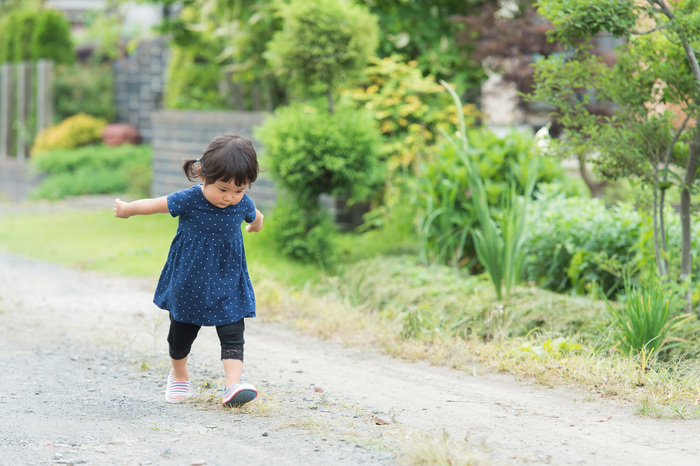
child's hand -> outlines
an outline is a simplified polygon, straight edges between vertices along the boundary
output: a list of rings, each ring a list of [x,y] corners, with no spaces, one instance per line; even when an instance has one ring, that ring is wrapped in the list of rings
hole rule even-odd
[[[129,218],[129,215],[126,214],[126,208],[125,208],[128,203],[121,200],[117,198],[114,202],[114,209],[115,217],[120,218]]]
[[[256,217],[254,221],[246,226],[246,231],[250,233],[260,231],[263,225],[263,217],[264,217],[261,212],[256,209]]]

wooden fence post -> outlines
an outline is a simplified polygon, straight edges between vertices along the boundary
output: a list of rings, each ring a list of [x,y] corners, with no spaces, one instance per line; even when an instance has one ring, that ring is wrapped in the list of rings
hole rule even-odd
[[[17,81],[16,86],[17,96],[17,106],[15,132],[16,136],[17,160],[20,161],[26,159],[28,155],[28,145],[27,141],[30,130],[28,127],[28,121],[31,105],[31,92],[32,88],[31,73],[31,67],[25,62],[20,62],[16,64],[16,71]]]
[[[53,117],[53,99],[52,86],[54,63],[50,60],[43,59],[38,61],[37,66],[37,92],[36,96],[37,108],[36,131],[37,133],[42,130],[51,126]]]
[[[12,132],[13,122],[13,113],[14,109],[12,99],[13,77],[13,69],[12,65],[8,63],[0,64],[0,159],[5,159],[12,154],[13,147],[13,136]]]

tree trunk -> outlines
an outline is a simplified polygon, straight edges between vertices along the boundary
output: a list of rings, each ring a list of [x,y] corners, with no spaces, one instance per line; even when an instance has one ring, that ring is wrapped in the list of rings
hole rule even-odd
[[[689,281],[691,278],[692,269],[691,230],[691,197],[690,188],[694,183],[698,166],[698,156],[700,153],[700,126],[696,126],[696,132],[694,140],[689,144],[689,155],[685,173],[684,182],[681,192],[680,213],[682,228],[681,271],[680,281],[686,284],[686,292],[687,312],[692,311],[692,285]],[[700,117],[696,121],[696,125],[700,124]]]
[[[604,193],[603,191],[608,182],[602,181],[596,181],[586,167],[585,162],[585,157],[581,155],[578,156],[579,168],[579,172],[582,178],[589,189],[593,198],[602,199]]]
[[[327,96],[329,108],[329,112],[330,114],[334,114],[334,106],[333,91],[330,85],[327,92]]]

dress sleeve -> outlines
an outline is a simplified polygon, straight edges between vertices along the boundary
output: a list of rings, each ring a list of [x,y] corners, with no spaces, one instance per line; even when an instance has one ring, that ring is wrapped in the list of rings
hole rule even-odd
[[[252,223],[256,218],[256,208],[252,199],[246,194],[244,196],[244,201],[246,202],[245,207],[245,219],[246,223]]]
[[[173,193],[167,196],[167,200],[168,208],[170,212],[171,216],[176,217],[183,213],[186,210],[189,203],[193,188],[190,188]]]

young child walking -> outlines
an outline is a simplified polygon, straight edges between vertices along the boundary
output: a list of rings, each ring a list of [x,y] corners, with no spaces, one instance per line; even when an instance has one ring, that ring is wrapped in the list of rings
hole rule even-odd
[[[167,260],[160,276],[154,299],[156,305],[170,313],[170,327],[167,339],[172,367],[167,379],[165,398],[167,402],[174,403],[186,400],[191,394],[187,362],[191,347],[201,326],[215,326],[221,347],[221,354],[226,380],[222,403],[226,406],[240,406],[256,398],[257,392],[254,386],[241,382],[243,359],[245,318],[255,317],[255,297],[248,273],[241,230],[242,221],[247,221],[246,232],[258,232],[262,228],[263,218],[246,191],[257,178],[259,169],[256,153],[250,140],[234,135],[227,134],[216,138],[208,145],[199,159],[186,159],[182,167],[189,181],[202,180],[202,184],[158,198],[126,202],[116,199],[114,205],[115,216],[119,218],[168,212],[174,217],[179,217],[177,232],[172,242]]]

